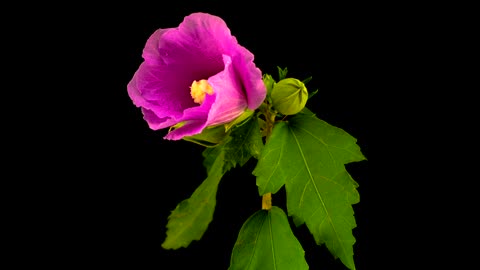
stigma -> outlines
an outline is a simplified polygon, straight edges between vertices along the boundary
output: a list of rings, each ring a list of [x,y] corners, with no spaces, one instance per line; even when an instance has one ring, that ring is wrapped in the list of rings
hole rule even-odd
[[[191,90],[190,93],[195,103],[202,104],[205,98],[206,94],[212,95],[213,93],[213,89],[207,80],[203,80],[197,81],[195,79],[190,87]]]

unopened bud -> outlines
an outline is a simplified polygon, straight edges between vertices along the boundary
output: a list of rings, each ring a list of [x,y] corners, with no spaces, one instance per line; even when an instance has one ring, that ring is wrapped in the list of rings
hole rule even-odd
[[[308,97],[308,92],[306,87],[304,83],[297,79],[291,78],[288,78],[281,80],[277,83],[274,86],[271,93],[271,97],[274,109],[281,113],[285,115],[291,115],[295,114],[299,112],[305,107]]]

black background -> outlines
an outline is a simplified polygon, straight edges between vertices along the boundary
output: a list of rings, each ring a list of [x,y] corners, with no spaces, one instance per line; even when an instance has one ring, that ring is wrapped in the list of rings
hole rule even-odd
[[[158,28],[177,27],[190,12],[205,12],[220,16],[240,43],[255,55],[255,64],[264,72],[277,77],[277,66],[289,68],[289,76],[301,79],[313,76],[306,88],[319,91],[306,106],[328,123],[343,129],[354,137],[368,160],[347,165],[347,169],[359,184],[360,203],[353,206],[357,225],[353,232],[357,242],[354,246],[354,258],[357,269],[380,269],[392,254],[385,247],[403,238],[384,230],[393,224],[386,209],[396,199],[388,192],[392,187],[380,175],[388,161],[376,151],[387,146],[385,140],[393,131],[387,127],[384,109],[392,106],[402,86],[400,81],[392,79],[400,69],[396,63],[404,60],[409,45],[400,38],[402,27],[409,19],[405,17],[399,20],[397,7],[349,4],[328,5],[299,1],[282,4],[278,2],[235,5],[218,1],[178,1],[158,4],[135,2],[105,6],[86,5],[56,6],[51,19],[44,13],[28,40],[35,43],[41,57],[35,63],[39,79],[34,82],[46,90],[40,96],[51,96],[52,102],[44,102],[35,115],[43,121],[33,121],[28,136],[32,150],[28,157],[35,162],[34,171],[46,179],[27,186],[29,193],[42,197],[30,209],[38,226],[27,227],[33,240],[32,249],[45,251],[46,255],[36,257],[36,264],[69,269],[77,266],[134,269],[193,269],[228,269],[232,249],[241,226],[262,205],[252,172],[255,160],[226,174],[219,186],[214,218],[202,239],[178,250],[163,250],[160,245],[164,241],[168,215],[180,201],[187,199],[206,176],[202,163],[201,147],[188,142],[163,140],[167,130],[154,131],[149,129],[140,112],[129,99],[126,86],[142,61],[141,53],[147,39]],[[293,231],[303,246],[310,269],[347,269],[323,246],[317,246],[305,226],[295,228],[292,223]],[[286,210],[284,188],[273,196],[273,203]]]
[[[123,73],[119,74],[118,87],[111,88],[112,94],[119,97],[125,119],[114,133],[124,132],[119,148],[128,150],[125,173],[132,175],[121,180],[112,180],[111,188],[104,191],[110,195],[105,214],[117,221],[103,228],[106,237],[105,250],[116,264],[129,264],[133,268],[158,269],[191,269],[193,263],[197,269],[227,269],[232,249],[241,226],[247,218],[260,208],[261,202],[251,171],[255,163],[254,159],[243,168],[237,168],[226,174],[219,187],[214,218],[207,231],[200,241],[195,241],[186,249],[164,251],[160,246],[165,237],[165,227],[169,213],[182,200],[188,198],[206,176],[201,163],[201,148],[183,141],[175,142],[162,140],[166,131],[156,132],[149,130],[138,109],[133,106],[127,97],[125,86],[142,60],[140,54],[146,40],[155,29],[165,27],[176,27],[190,12],[203,11],[222,17],[240,43],[255,54],[255,62],[262,71],[277,76],[277,66],[288,68],[290,76],[302,79],[312,75],[312,81],[308,84],[309,90],[319,89],[318,94],[306,105],[322,119],[345,130],[357,139],[364,154],[369,158],[369,117],[367,108],[371,104],[369,91],[376,86],[372,78],[379,60],[378,56],[372,57],[376,47],[380,47],[384,40],[378,39],[384,29],[371,29],[377,23],[367,13],[362,15],[348,7],[335,10],[292,3],[276,11],[267,8],[241,7],[228,4],[218,5],[180,5],[174,9],[164,10],[160,7],[133,13],[134,19],[129,20],[112,45],[122,43],[126,50],[118,55],[123,58]],[[369,237],[370,227],[369,220],[372,189],[375,185],[368,176],[369,162],[348,165],[348,169],[360,185],[361,203],[354,206],[358,227],[353,232],[358,241],[354,248],[357,269],[368,269],[375,257]],[[346,269],[339,260],[335,260],[324,246],[317,246],[308,230],[303,226],[294,230],[305,250],[310,269]],[[286,210],[284,199],[285,195],[283,190],[273,196],[273,202]],[[112,247],[118,254],[111,252]]]

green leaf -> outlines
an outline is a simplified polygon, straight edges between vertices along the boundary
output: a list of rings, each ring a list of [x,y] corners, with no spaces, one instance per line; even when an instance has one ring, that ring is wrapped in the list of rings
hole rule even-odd
[[[305,84],[306,84],[311,81],[312,77],[312,76],[308,77],[305,79],[301,81]]]
[[[319,245],[325,243],[334,257],[338,257],[349,269],[355,269],[353,258],[353,245],[355,241],[351,230],[356,227],[352,205],[359,202],[358,185],[347,172],[344,165],[351,162],[361,161],[365,159],[355,139],[343,130],[333,126],[319,119],[306,109],[292,118],[287,122],[280,122],[275,125],[271,136],[265,147],[254,171],[259,189],[260,195],[270,192],[275,193],[284,184],[286,185],[288,214],[292,216],[297,226],[305,223]]]
[[[309,93],[308,99],[312,98],[312,97],[318,93],[318,89],[317,89],[314,91]]]
[[[213,165],[219,156],[222,155],[223,158],[224,156],[223,150],[223,146],[224,145],[210,148],[206,148],[202,153],[203,159],[204,157],[203,165],[206,169],[207,173],[211,171]]]
[[[258,158],[263,147],[259,125],[256,117],[250,117],[250,119],[232,128],[229,136],[218,146],[205,149],[202,154],[204,158],[203,164],[207,170],[208,177],[204,181],[194,192],[190,198],[182,201],[170,215],[168,219],[167,228],[167,237],[162,246],[166,249],[177,249],[181,247],[186,247],[194,240],[200,240],[212,220],[216,202],[216,196],[218,185],[221,179],[226,172],[238,164],[242,166],[252,157]]]
[[[257,177],[256,182],[260,195],[263,195],[267,193],[271,193],[275,194],[285,183],[288,172],[290,160],[288,157],[283,157],[293,150],[286,150],[292,147],[292,145],[288,145],[288,140],[289,134],[287,129],[288,127],[283,123],[280,125],[275,125],[269,139],[266,143],[264,148],[260,155],[258,163],[252,173]]]
[[[304,250],[291,230],[287,217],[281,208],[273,206],[271,210],[259,210],[248,219],[242,227],[240,231],[232,252],[231,261],[229,270],[255,270],[259,269],[264,270],[304,270],[309,269],[308,265],[304,257]]]
[[[194,192],[190,198],[182,201],[170,215],[168,218],[167,229],[167,235],[166,240],[162,243],[162,247],[166,249],[177,249],[181,247],[186,247],[194,240],[200,240],[212,219],[216,202],[216,194],[219,182],[224,174],[224,152],[219,149],[212,148],[216,150],[211,150],[204,152],[205,162],[208,169],[208,176],[198,188]]]
[[[277,80],[279,81],[286,78],[286,76],[288,72],[288,70],[286,66],[284,69],[283,69],[278,66],[277,67],[279,79]]]
[[[263,144],[260,127],[256,117],[251,117],[250,119],[241,125],[237,126],[230,135],[231,139],[226,142],[224,147],[225,149],[225,158],[227,163],[234,167],[238,164],[242,167],[251,157],[258,158],[263,148]]]

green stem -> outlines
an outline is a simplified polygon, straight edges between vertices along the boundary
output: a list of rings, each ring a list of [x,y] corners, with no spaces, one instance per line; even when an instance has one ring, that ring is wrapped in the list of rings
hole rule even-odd
[[[265,210],[270,210],[272,207],[272,195],[271,193],[267,193],[262,196],[262,209]]]
[[[266,120],[266,142],[268,141],[272,133],[275,121],[276,115],[276,111],[272,111],[271,109],[271,105],[270,104],[266,104],[264,113]],[[266,210],[270,210],[272,207],[272,195],[271,193],[267,193],[262,196],[262,209]]]

